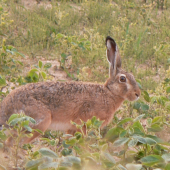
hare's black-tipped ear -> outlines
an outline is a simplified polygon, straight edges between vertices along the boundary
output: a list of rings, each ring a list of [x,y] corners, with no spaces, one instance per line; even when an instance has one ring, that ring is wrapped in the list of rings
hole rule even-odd
[[[121,61],[119,53],[118,48],[115,41],[114,41],[109,35],[106,39],[107,54],[107,58],[109,62],[110,66],[110,78],[112,75],[112,77],[116,76],[118,69],[122,68],[121,67]]]

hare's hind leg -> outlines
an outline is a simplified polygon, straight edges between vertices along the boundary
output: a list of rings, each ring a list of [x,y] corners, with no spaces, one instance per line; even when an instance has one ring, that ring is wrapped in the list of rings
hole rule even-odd
[[[24,111],[26,115],[31,117],[35,119],[36,120],[36,124],[31,125],[31,128],[34,129],[38,129],[42,131],[43,132],[45,132],[47,130],[51,123],[51,112],[47,107],[47,106],[42,103],[41,102],[31,98],[31,99],[28,100],[28,104],[24,109]],[[23,139],[24,140],[20,142],[22,143],[28,143],[32,141],[34,139],[40,135],[38,132],[34,132],[32,137],[31,138],[27,138]]]

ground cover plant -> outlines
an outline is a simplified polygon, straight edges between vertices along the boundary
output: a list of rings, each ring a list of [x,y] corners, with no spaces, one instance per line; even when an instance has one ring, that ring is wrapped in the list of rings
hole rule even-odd
[[[46,132],[44,135],[40,130],[36,129],[43,136],[32,144],[28,144],[21,147],[19,142],[26,136],[32,136],[31,123],[35,123],[35,121],[23,114],[15,114],[8,120],[9,128],[7,128],[10,133],[8,135],[3,132],[7,129],[0,130],[0,145],[2,154],[0,162],[0,169],[9,169],[11,168],[22,169],[92,169],[97,168],[102,170],[105,169],[126,170],[161,169],[166,170],[170,169],[169,137],[170,85],[170,70],[169,66],[170,42],[170,2],[166,0],[162,1],[158,0],[146,1],[129,0],[115,1],[54,1],[36,1],[32,0],[29,2],[22,0],[0,0],[0,89],[1,87],[0,96],[1,100],[13,89],[21,85],[32,82],[55,80],[49,71],[53,61],[58,60],[60,63],[56,70],[65,72],[70,79],[78,81],[104,82],[108,76],[108,65],[106,60],[104,42],[107,35],[113,36],[119,47],[123,62],[123,67],[134,74],[142,91],[142,94],[139,100],[132,103],[125,101],[122,107],[116,114],[111,124],[101,131],[100,127],[102,123],[98,118],[94,117],[90,120],[79,125],[72,122],[78,129],[75,135],[65,134],[58,132]],[[15,142],[14,146],[7,147],[5,141],[10,136]],[[3,157],[4,149],[10,153],[6,162]],[[85,135],[81,129],[83,126],[87,127]],[[12,135],[14,129],[18,136]],[[42,62],[50,60],[51,63]]]

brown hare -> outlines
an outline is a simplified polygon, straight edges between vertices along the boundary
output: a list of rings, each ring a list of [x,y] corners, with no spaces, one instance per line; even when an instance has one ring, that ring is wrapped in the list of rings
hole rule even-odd
[[[0,125],[4,125],[10,116],[14,113],[18,113],[23,112],[36,120],[36,124],[31,127],[44,131],[48,129],[66,131],[70,133],[74,133],[76,131],[76,127],[70,124],[71,120],[77,123],[80,123],[80,119],[86,121],[94,116],[95,116],[101,120],[104,120],[102,127],[108,124],[112,119],[115,112],[119,107],[125,99],[126,100],[133,101],[138,99],[140,95],[140,90],[132,74],[128,73],[121,68],[121,61],[119,53],[118,48],[115,42],[109,35],[106,39],[107,53],[107,57],[110,67],[110,76],[104,84],[99,84],[76,82],[44,82],[28,84],[20,87],[14,90],[2,101],[0,109]],[[29,142],[39,135],[36,131],[32,137],[24,141],[24,143]]]

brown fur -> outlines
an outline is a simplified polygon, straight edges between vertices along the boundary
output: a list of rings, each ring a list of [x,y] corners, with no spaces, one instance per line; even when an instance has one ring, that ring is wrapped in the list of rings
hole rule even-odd
[[[104,85],[98,84],[87,83],[77,82],[44,82],[32,84],[28,84],[20,87],[12,91],[3,101],[1,105],[0,112],[0,124],[4,124],[13,113],[18,113],[23,112],[27,115],[32,117],[36,120],[36,124],[32,127],[44,131],[48,129],[67,131],[71,132],[75,132],[76,130],[75,126],[71,125],[70,122],[71,120],[77,123],[80,123],[80,119],[86,121],[94,116],[100,118],[100,120],[104,120],[103,126],[107,125],[111,121],[113,116],[115,112],[119,107],[125,99],[132,101],[137,99],[140,95],[140,91],[138,86],[132,74],[127,73],[120,68],[121,67],[120,58],[118,60],[115,52],[116,44],[112,44],[113,39],[107,37],[106,41],[110,41],[110,46],[114,45],[114,48],[107,48],[113,52],[107,56],[113,60],[110,63],[110,77]],[[39,135],[35,133],[32,138],[25,140],[24,143],[28,142],[32,140]],[[122,75],[126,78],[126,82],[120,82],[120,78]],[[116,59],[119,63],[115,64]],[[112,55],[115,53],[115,56]],[[114,71],[114,75],[112,75]]]

